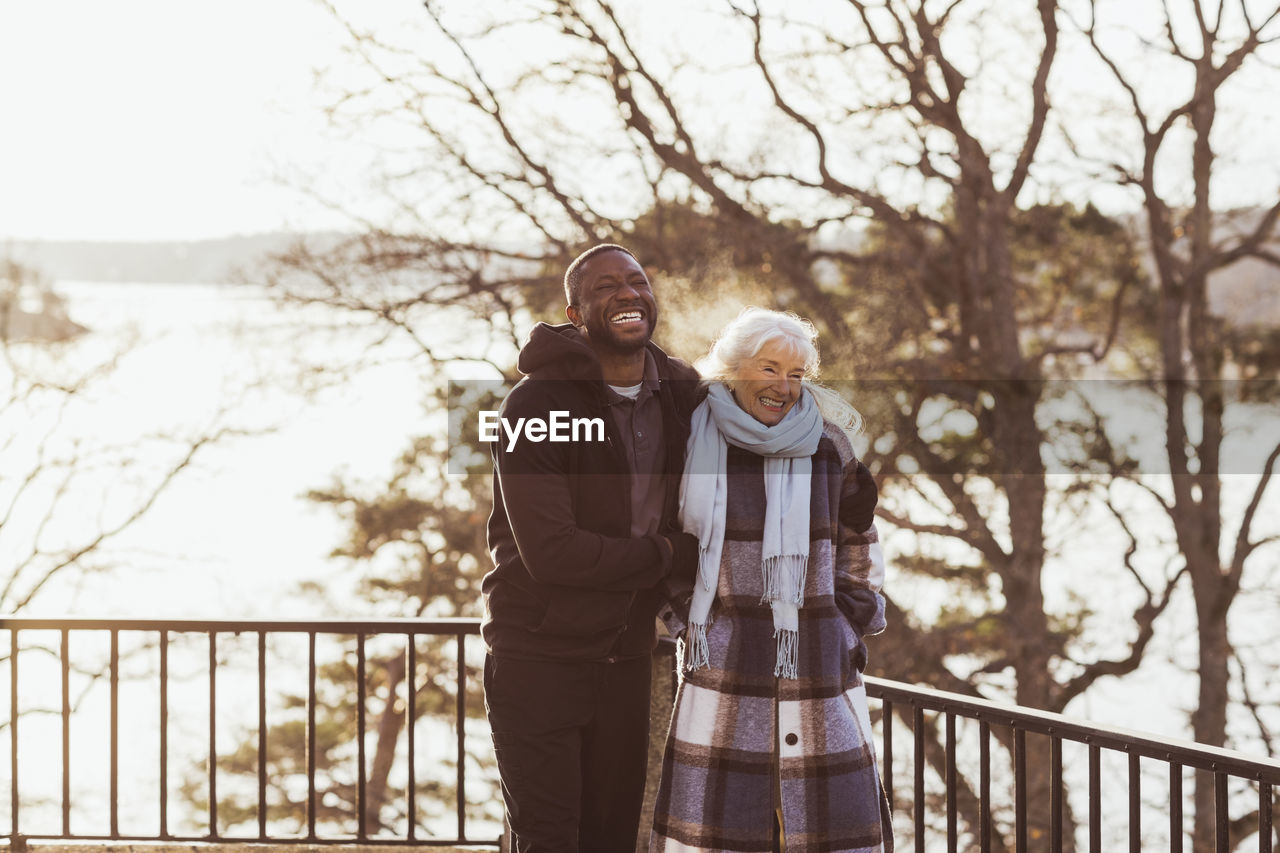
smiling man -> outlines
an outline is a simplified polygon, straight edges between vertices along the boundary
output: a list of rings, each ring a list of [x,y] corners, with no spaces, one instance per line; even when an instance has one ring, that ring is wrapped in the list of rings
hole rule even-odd
[[[541,851],[629,851],[635,848],[646,771],[651,654],[656,644],[655,617],[671,577],[693,580],[698,542],[676,525],[677,495],[691,413],[696,403],[697,373],[650,342],[659,314],[652,285],[638,260],[622,246],[601,244],[578,256],[564,276],[569,324],[536,326],[517,363],[525,377],[503,401],[501,419],[515,424],[553,416],[604,420],[604,434],[567,442],[529,441],[491,443],[494,460],[494,507],[487,534],[496,567],[484,578],[485,697],[515,850],[525,853]]]

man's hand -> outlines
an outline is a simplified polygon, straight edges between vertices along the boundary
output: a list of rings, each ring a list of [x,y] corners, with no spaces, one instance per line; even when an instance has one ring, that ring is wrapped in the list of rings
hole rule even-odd
[[[878,488],[872,475],[865,465],[859,460],[854,476],[853,490],[846,479],[845,493],[842,497],[839,513],[842,522],[858,533],[863,533],[870,528],[873,522],[878,499]]]
[[[698,569],[700,545],[698,539],[693,535],[683,531],[675,531],[664,536],[672,546],[671,575],[678,578],[695,578]]]

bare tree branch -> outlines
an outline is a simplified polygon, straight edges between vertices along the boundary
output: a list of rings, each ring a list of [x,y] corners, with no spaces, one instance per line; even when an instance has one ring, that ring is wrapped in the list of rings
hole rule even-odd
[[[244,430],[225,427],[193,440],[180,459],[166,470],[159,481],[149,491],[145,499],[126,516],[115,524],[99,531],[86,541],[57,555],[53,563],[43,569],[41,577],[23,593],[7,604],[9,612],[17,612],[28,606],[43,587],[58,574],[68,567],[75,565],[87,555],[95,551],[106,542],[130,527],[147,513],[180,473],[190,465],[202,449],[230,436],[241,436],[249,434]],[[16,576],[15,572],[5,590],[6,599]],[[42,527],[52,516],[51,512],[42,523]]]
[[[1166,581],[1158,596],[1140,575],[1133,561],[1138,549],[1138,541],[1124,514],[1117,506],[1112,496],[1108,494],[1106,506],[1125,534],[1129,543],[1123,558],[1125,569],[1144,592],[1144,602],[1134,613],[1132,618],[1137,630],[1137,636],[1130,644],[1128,653],[1124,658],[1098,660],[1084,666],[1079,674],[1064,684],[1058,693],[1056,710],[1060,710],[1104,676],[1120,676],[1136,670],[1141,663],[1147,647],[1154,636],[1155,620],[1167,609],[1174,591],[1184,575],[1188,574],[1189,568],[1185,564]]]
[[[1033,108],[1031,121],[1012,173],[1004,192],[1008,204],[1013,205],[1025,182],[1041,140],[1049,111],[1048,88],[1048,77],[1057,52],[1058,27],[1056,20],[1057,3],[1052,0],[1039,0],[1038,7],[1045,44],[1041,52],[1031,90]]]
[[[1250,541],[1250,536],[1258,507],[1275,472],[1277,462],[1280,458],[1280,444],[1273,448],[1264,464],[1262,473],[1244,513],[1236,539],[1226,578],[1232,589],[1237,589],[1243,576],[1244,567],[1249,556],[1267,540]]]

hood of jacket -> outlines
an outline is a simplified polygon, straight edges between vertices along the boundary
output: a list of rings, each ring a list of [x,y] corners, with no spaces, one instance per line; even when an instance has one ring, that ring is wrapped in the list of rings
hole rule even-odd
[[[541,379],[571,379],[604,381],[599,359],[580,331],[571,323],[555,325],[540,323],[534,327],[529,340],[520,351],[517,363],[518,371],[527,376],[535,374]],[[654,358],[661,371],[669,360],[663,351],[650,341],[646,344],[646,348]]]

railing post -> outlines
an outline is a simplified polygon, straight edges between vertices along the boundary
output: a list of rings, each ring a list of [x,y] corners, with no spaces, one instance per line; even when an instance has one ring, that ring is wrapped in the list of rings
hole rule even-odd
[[[366,818],[365,814],[367,806],[366,793],[366,748],[365,744],[366,732],[366,661],[365,634],[361,631],[357,636],[357,771],[357,837],[362,840],[367,837]]]
[[[217,787],[216,710],[217,632],[212,630],[208,632],[209,676],[209,718],[208,749],[209,799],[209,836],[214,839],[218,838],[217,811]]]
[[[267,836],[267,727],[266,704],[266,632],[262,629],[258,633],[258,814],[259,838],[265,840]]]
[[[458,839],[466,840],[465,827],[465,720],[466,716],[465,703],[466,679],[464,635],[459,632],[456,636],[457,676],[456,711],[457,719],[457,762],[456,773]]]
[[[317,819],[316,812],[317,798],[316,781],[317,759],[316,753],[317,747],[316,722],[317,688],[316,631],[311,629],[308,633],[308,689],[307,712],[308,716],[307,729],[307,777],[308,783],[307,806],[307,839],[312,840],[316,839]]]
[[[407,693],[406,697],[407,763],[407,838],[411,841],[416,839],[416,744],[415,740],[416,718],[416,672],[417,668],[416,635],[409,631],[407,638]]]
[[[1026,744],[1026,731],[1017,725],[1016,721],[1011,721],[1014,736],[1015,790],[1015,848],[1018,853],[1025,853],[1028,848]]]
[[[882,701],[883,761],[884,784],[890,811],[894,809],[893,741],[893,703],[887,699]]]
[[[1129,819],[1129,827],[1130,849],[1131,853],[1141,853],[1141,788],[1140,757],[1135,753],[1130,751],[1128,759]]]
[[[956,736],[956,719],[953,713],[945,712],[945,769],[946,803],[947,845],[948,853],[958,853],[957,799]]]
[[[915,848],[918,853],[925,853],[925,809],[924,780],[924,730],[923,707],[917,703],[912,705],[912,721],[914,741],[914,764],[913,785],[914,791],[913,804],[915,835]]]
[[[1063,846],[1063,787],[1062,742],[1060,738],[1053,735],[1051,730],[1050,757],[1050,853],[1061,853]]]
[[[10,712],[11,766],[11,837],[16,845],[20,837],[19,814],[19,708],[18,704],[19,688],[19,630],[14,626],[10,631],[10,683],[11,689]]]
[[[1272,786],[1262,781],[1259,785],[1259,853],[1272,853],[1273,828],[1272,819]]]
[[[110,756],[109,796],[110,812],[110,835],[114,839],[119,837],[118,813],[119,727],[119,631],[113,628],[110,633]]]
[[[162,629],[159,633],[159,695],[159,784],[160,788],[159,821],[159,834],[161,838],[169,837],[167,821],[168,763],[168,631]]]
[[[1089,749],[1089,847],[1090,853],[1101,853],[1101,805],[1100,782],[1100,748],[1095,744],[1090,744]]]
[[[979,725],[980,751],[980,783],[979,836],[981,853],[989,853],[991,846],[991,783],[990,760],[990,725],[984,718]]]
[[[1214,771],[1215,804],[1215,847],[1216,853],[1229,853],[1229,836],[1230,820],[1229,816],[1226,777],[1225,773]]]
[[[62,763],[62,831],[64,835],[70,835],[70,814],[71,810],[70,797],[70,686],[69,682],[70,666],[69,630],[64,627],[61,631],[60,668],[61,683]]]

